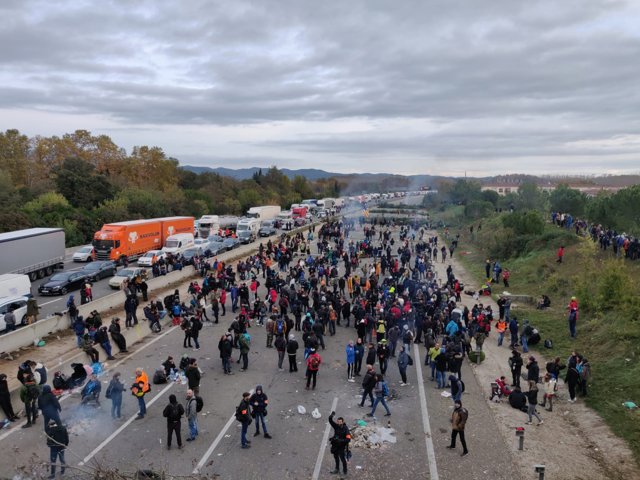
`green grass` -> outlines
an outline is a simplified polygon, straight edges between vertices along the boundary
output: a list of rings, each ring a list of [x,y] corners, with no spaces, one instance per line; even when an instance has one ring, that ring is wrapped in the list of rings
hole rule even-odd
[[[528,242],[526,253],[515,258],[499,258],[501,265],[511,271],[509,293],[530,295],[537,298],[544,293],[551,297],[552,307],[542,312],[530,306],[520,306],[512,312],[521,319],[526,318],[540,331],[542,339],[552,339],[554,347],[551,351],[540,345],[533,347],[548,359],[558,356],[565,362],[573,349],[588,357],[592,367],[592,377],[586,402],[603,418],[616,434],[627,441],[636,458],[640,458],[640,410],[630,411],[621,406],[624,401],[632,401],[640,405],[640,299],[637,294],[640,283],[640,263],[613,259],[611,252],[600,252],[590,239],[580,239],[549,224],[543,234]],[[471,238],[467,224],[461,221],[459,229],[450,227],[450,234],[461,233],[457,256],[478,285],[468,286],[475,289],[485,278],[484,263],[490,254],[503,231],[500,217],[496,215],[482,221],[482,231]],[[571,339],[568,332],[566,306],[572,294],[577,296],[581,306],[577,339]],[[560,241],[567,246],[564,264],[555,263],[555,253]],[[458,211],[447,213],[449,218],[461,218]],[[504,290],[501,284],[498,293]]]

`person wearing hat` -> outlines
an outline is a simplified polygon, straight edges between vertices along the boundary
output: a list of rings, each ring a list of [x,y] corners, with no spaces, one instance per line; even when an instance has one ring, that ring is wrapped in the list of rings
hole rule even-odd
[[[62,476],[65,474],[65,467],[66,467],[64,454],[65,450],[69,443],[69,439],[68,432],[65,426],[55,420],[51,419],[45,427],[46,439],[46,443],[50,450],[50,474],[49,479],[55,478],[56,474],[56,463],[59,458],[61,466],[60,472]]]
[[[184,407],[178,403],[175,395],[171,394],[169,397],[169,404],[164,408],[163,415],[167,420],[167,449],[171,448],[173,432],[175,432],[179,450],[182,448],[181,429],[181,419],[185,412]]]
[[[452,425],[451,442],[446,448],[452,449],[456,449],[456,439],[459,435],[463,449],[462,456],[469,454],[464,434],[466,423],[468,419],[468,411],[462,407],[461,401],[457,400],[454,405],[454,409],[451,420]]]

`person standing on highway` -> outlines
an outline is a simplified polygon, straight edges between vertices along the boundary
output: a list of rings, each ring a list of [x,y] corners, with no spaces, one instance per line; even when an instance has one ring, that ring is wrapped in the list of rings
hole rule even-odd
[[[6,418],[10,421],[16,421],[19,417],[15,413],[12,406],[10,392],[8,387],[7,376],[6,374],[0,374],[0,406],[5,414]]]
[[[278,355],[278,367],[279,371],[283,371],[283,362],[285,354],[287,343],[284,335],[278,335],[275,340],[274,344]]]
[[[13,308],[9,308],[9,311],[4,315],[4,319],[6,327],[6,332],[14,331],[16,327],[16,318],[14,313],[13,312]]]
[[[146,408],[145,395],[150,391],[150,387],[147,375],[141,367],[137,367],[135,371],[136,379],[135,377],[135,382],[131,389],[133,395],[137,398],[139,406],[139,411],[138,415],[135,419],[142,419],[146,414]]]
[[[287,351],[289,362],[289,371],[290,373],[298,371],[297,364],[297,352],[299,345],[295,338],[294,334],[289,334],[289,340],[287,343]]]
[[[354,344],[351,339],[345,349],[346,354],[347,372],[347,378],[348,382],[355,382],[354,373],[355,375],[355,368],[354,370],[356,353]]]
[[[195,344],[195,350],[200,350],[199,339],[198,341],[200,332],[203,327],[202,321],[197,317],[195,316],[190,319],[190,327],[191,337]]]
[[[232,375],[231,368],[231,358],[233,349],[233,345],[231,333],[227,332],[221,338],[218,345],[218,348],[220,352],[220,357],[222,361],[223,369],[224,373],[228,375]]]
[[[124,308],[126,315],[125,323],[126,329],[138,324],[137,313],[138,301],[136,297],[132,295],[127,297],[124,304]]]
[[[340,461],[342,464],[343,472],[346,476],[347,472],[347,458],[346,456],[351,438],[350,432],[348,427],[345,423],[343,417],[338,417],[336,422],[333,419],[336,413],[332,411],[329,417],[329,423],[334,430],[334,434],[330,440],[331,446],[331,452],[334,457],[335,463],[335,469],[329,473],[334,474],[339,474]]]
[[[78,316],[78,310],[75,302],[74,295],[70,295],[67,301],[66,305],[71,323],[74,323],[75,321]]]
[[[322,360],[321,356],[317,352],[315,348],[310,349],[310,354],[307,360],[306,385],[305,389],[309,390],[310,385],[312,379],[313,381],[312,387],[315,391],[316,386],[316,382],[317,376]]]
[[[452,449],[456,449],[456,439],[459,434],[463,449],[462,457],[469,453],[464,434],[466,423],[468,419],[468,411],[462,407],[462,402],[459,400],[455,402],[454,409],[451,420],[452,425],[451,442],[446,448]]]
[[[185,412],[184,407],[178,403],[175,395],[171,394],[169,397],[169,404],[164,408],[163,415],[167,420],[167,450],[171,449],[171,447],[173,432],[175,432],[179,450],[182,448],[181,429],[181,419]]]
[[[40,388],[36,383],[32,374],[25,374],[24,383],[20,390],[20,399],[25,405],[25,412],[27,419],[27,423],[21,427],[26,428],[30,427],[34,424],[37,417],[37,400],[41,392]]]
[[[111,410],[111,415],[113,419],[121,419],[121,410],[123,395],[124,388],[124,384],[120,380],[120,373],[116,371],[113,375],[112,379],[109,384],[105,393],[106,398],[111,400],[112,407]]]
[[[251,338],[249,334],[245,332],[241,334],[238,342],[240,350],[240,359],[243,361],[242,368],[239,370],[243,372],[248,369],[248,355],[250,348]]]
[[[54,420],[57,424],[61,424],[60,414],[61,410],[61,407],[57,397],[53,394],[50,385],[42,385],[42,389],[37,401],[38,407],[42,412],[45,428],[49,424],[49,420]]]
[[[252,395],[248,392],[244,392],[242,395],[242,399],[240,403],[236,409],[235,417],[237,421],[241,423],[242,428],[241,431],[241,448],[245,449],[250,448],[250,441],[246,437],[247,432],[248,428],[252,421],[252,418],[250,412],[250,404],[249,400]]]
[[[198,435],[197,412],[197,400],[193,390],[189,389],[186,393],[186,404],[185,415],[188,421],[189,430],[190,434],[186,441],[194,441]]]
[[[69,438],[67,429],[62,423],[51,420],[45,427],[46,439],[46,443],[50,450],[50,474],[49,479],[55,478],[56,474],[56,463],[59,457],[61,466],[60,473],[62,477],[65,473],[65,467],[66,467],[64,454],[65,450],[69,443]]]
[[[267,429],[265,419],[267,415],[268,398],[266,394],[265,394],[261,385],[257,385],[254,394],[250,397],[249,402],[252,408],[252,416],[256,421],[256,432],[254,433],[254,437],[260,435],[260,426],[262,423],[262,428],[264,433],[264,437],[268,439],[272,438]]]
[[[33,324],[38,320],[38,316],[40,309],[35,298],[31,297],[27,302],[27,309],[26,313],[27,319],[27,324]]]
[[[402,346],[399,354],[397,360],[400,375],[402,380],[400,384],[402,386],[408,386],[406,371],[407,367],[413,365],[413,360],[411,356],[405,351],[404,346]]]
[[[191,358],[190,362],[185,371],[185,376],[188,381],[188,388],[193,391],[197,395],[199,392],[199,388],[201,377],[200,371],[195,358]]]

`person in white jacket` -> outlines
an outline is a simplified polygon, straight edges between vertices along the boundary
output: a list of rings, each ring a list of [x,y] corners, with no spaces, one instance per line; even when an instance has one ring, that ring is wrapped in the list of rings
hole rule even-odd
[[[553,398],[555,394],[556,379],[552,377],[550,373],[546,373],[544,379],[543,383],[544,391],[543,400],[541,406],[547,410],[551,412],[552,410]],[[548,409],[546,406],[547,400],[549,404]]]

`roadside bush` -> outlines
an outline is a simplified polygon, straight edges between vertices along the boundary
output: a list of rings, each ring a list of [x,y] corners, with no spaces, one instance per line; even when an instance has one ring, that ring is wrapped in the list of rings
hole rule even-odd
[[[522,212],[516,212],[502,216],[502,222],[504,226],[513,230],[516,235],[539,235],[543,233],[545,225],[544,219],[538,211],[530,210]]]

